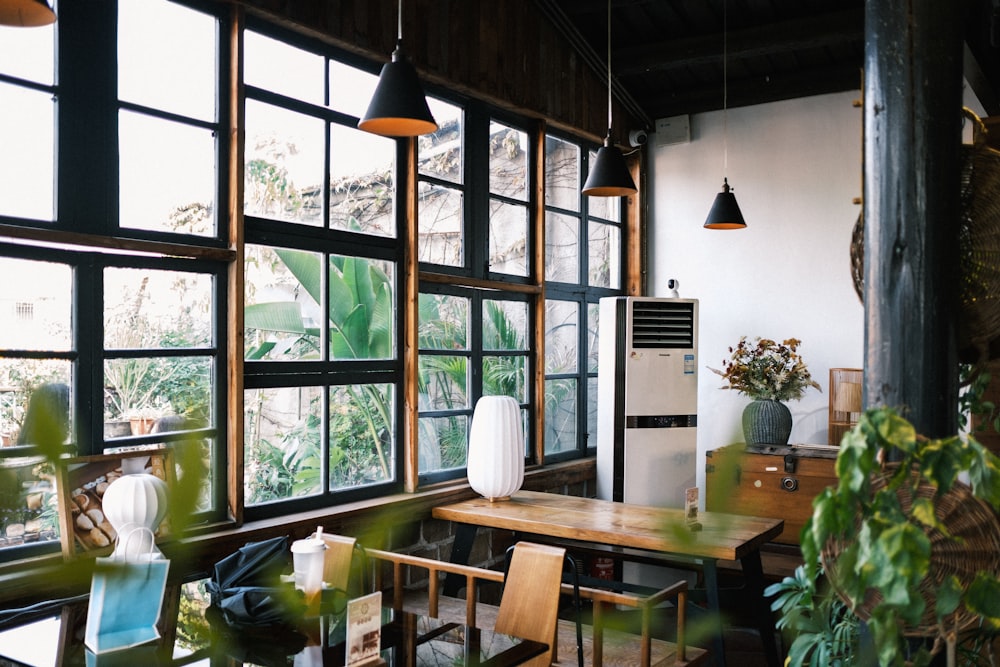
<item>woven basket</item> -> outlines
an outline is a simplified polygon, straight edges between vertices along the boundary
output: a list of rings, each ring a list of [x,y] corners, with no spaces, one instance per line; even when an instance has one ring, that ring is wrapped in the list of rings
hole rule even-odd
[[[948,575],[956,575],[964,590],[974,580],[978,572],[984,571],[995,577],[1000,576],[1000,523],[996,514],[988,504],[972,495],[970,486],[957,481],[949,491],[936,499],[936,516],[950,533],[951,539],[935,529],[924,529],[931,542],[931,560],[928,573],[920,587],[920,593],[927,605],[918,625],[904,629],[907,636],[924,637],[934,636],[939,632],[935,611],[935,591]],[[831,540],[821,554],[822,563],[839,596],[850,606],[850,601],[836,586],[838,557],[845,547],[843,542]],[[978,623],[978,618],[961,605],[945,621],[945,626],[963,631]],[[881,593],[872,589],[854,612],[861,620],[869,620],[872,610],[881,600]],[[884,488],[896,464],[887,464],[886,474],[872,479],[872,493]],[[904,512],[909,513],[912,504],[909,490],[907,486],[896,492]],[[934,498],[936,488],[923,481],[917,488],[917,497]]]
[[[990,359],[990,342],[1000,338],[1000,152],[986,145],[987,130],[981,119],[971,109],[963,108],[963,113],[973,124],[973,143],[961,145],[960,219],[958,227],[961,276],[961,305],[958,336],[960,349],[965,350],[971,348],[981,363]],[[858,217],[853,230],[850,251],[852,276],[857,295],[863,302],[864,284],[864,221],[863,214]]]

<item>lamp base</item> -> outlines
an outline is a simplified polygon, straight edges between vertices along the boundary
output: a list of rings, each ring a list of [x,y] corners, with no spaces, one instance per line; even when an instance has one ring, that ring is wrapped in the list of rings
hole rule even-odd
[[[510,494],[505,496],[495,497],[488,497],[489,502],[493,503],[494,502],[502,502],[511,500]]]

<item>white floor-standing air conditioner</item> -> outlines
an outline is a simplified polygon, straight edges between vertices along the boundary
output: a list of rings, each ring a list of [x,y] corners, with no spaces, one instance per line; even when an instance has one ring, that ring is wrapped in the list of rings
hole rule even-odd
[[[684,508],[685,489],[696,486],[697,393],[698,381],[697,343],[698,300],[647,297],[607,297],[600,300],[598,393],[597,494],[601,498],[631,503]]]
[[[635,504],[684,508],[686,489],[696,486],[698,361],[697,356],[698,324],[698,300],[643,297],[607,297],[600,300],[598,385],[597,494],[599,498]],[[625,562],[621,574],[625,582],[664,586],[683,577],[693,584],[695,576],[687,571]]]

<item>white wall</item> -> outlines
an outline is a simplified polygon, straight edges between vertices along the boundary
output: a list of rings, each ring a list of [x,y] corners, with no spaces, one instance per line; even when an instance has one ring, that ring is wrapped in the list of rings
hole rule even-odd
[[[851,233],[861,207],[851,201],[861,195],[862,110],[851,105],[861,91],[728,110],[692,116],[690,143],[657,147],[653,134],[650,164],[649,293],[666,297],[669,277],[680,281],[680,296],[700,300],[698,480],[703,485],[704,451],[742,441],[741,414],[749,399],[733,391],[720,389],[723,380],[706,367],[719,368],[740,336],[802,340],[799,350],[823,393],[810,389],[802,400],[788,403],[794,419],[790,443],[827,443],[827,386],[830,367],[861,367],[863,358],[863,307],[853,288],[849,253]],[[703,229],[704,220],[726,174],[747,223],[747,229],[726,231]],[[728,171],[724,171],[724,136],[728,133]]]
[[[721,390],[722,379],[707,368],[719,368],[740,336],[802,340],[799,350],[823,393],[810,389],[802,400],[788,403],[794,419],[790,443],[827,444],[829,368],[834,367],[862,367],[864,346],[863,306],[855,293],[850,268],[851,232],[862,207],[851,202],[862,195],[862,108],[853,106],[861,90],[691,116],[689,143],[657,147],[655,134],[650,135],[649,182],[649,295],[668,296],[667,279],[680,280],[680,297],[700,299],[698,485],[704,486],[704,452],[743,440],[740,416],[749,399],[731,390]],[[747,223],[746,230],[704,230],[704,219],[726,175]],[[966,104],[982,116],[982,106],[966,91]]]

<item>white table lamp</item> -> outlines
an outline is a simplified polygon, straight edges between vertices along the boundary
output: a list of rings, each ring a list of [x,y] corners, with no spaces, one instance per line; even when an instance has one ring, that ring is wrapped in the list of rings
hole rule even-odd
[[[148,472],[122,475],[109,485],[103,497],[103,508],[105,516],[117,533],[117,541],[113,557],[131,561],[160,558],[162,554],[156,545],[153,536],[168,511],[166,481]]]

